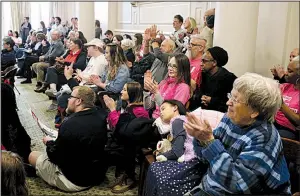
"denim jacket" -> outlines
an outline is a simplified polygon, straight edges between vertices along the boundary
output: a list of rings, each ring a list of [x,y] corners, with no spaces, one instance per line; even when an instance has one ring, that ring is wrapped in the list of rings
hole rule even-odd
[[[123,87],[130,79],[129,80],[130,75],[128,67],[124,64],[120,66],[114,79],[110,81],[107,78],[108,71],[106,71],[101,75],[101,79],[103,83],[107,83],[106,84],[105,90],[111,92],[115,93],[119,93],[122,91]]]

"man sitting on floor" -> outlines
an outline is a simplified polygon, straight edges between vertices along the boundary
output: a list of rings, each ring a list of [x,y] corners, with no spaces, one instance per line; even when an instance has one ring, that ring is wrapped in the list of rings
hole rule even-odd
[[[107,139],[107,125],[106,120],[107,114],[105,110],[94,107],[95,98],[95,94],[91,88],[84,86],[75,87],[68,102],[67,113],[70,114],[61,125],[59,130],[57,139],[54,142],[53,138],[47,137],[43,137],[43,142],[47,147],[45,153],[34,151],[29,156],[29,160],[30,164],[36,167],[37,175],[51,185],[65,191],[72,192],[84,190],[100,183],[104,180],[107,169],[107,165],[105,161],[104,149]]]

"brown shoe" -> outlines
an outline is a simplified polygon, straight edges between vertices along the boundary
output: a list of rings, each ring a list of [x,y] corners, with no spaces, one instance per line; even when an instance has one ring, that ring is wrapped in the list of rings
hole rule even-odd
[[[125,174],[121,182],[113,187],[111,190],[111,192],[116,194],[123,193],[136,187],[137,183],[138,182],[134,179],[129,178],[126,174]]]
[[[107,187],[111,189],[112,188],[121,183],[122,183],[123,179],[125,174],[121,174],[118,178],[117,176],[114,181],[107,186]]]

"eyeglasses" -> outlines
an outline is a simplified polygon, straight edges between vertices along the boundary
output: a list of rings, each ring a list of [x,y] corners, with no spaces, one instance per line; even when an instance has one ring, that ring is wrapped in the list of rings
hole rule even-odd
[[[190,43],[190,44],[192,47],[197,46],[201,47],[201,48],[205,47],[199,44]]]
[[[168,65],[167,66],[174,69],[178,69],[178,66],[175,64],[168,63]]]
[[[246,102],[242,102],[237,100],[238,99],[232,98],[234,97],[230,94],[232,93],[227,93],[227,97],[230,101],[231,99],[233,103],[236,104],[237,103],[246,104]]]
[[[68,99],[69,100],[72,98],[78,99],[82,99],[71,95],[70,96]]]
[[[215,60],[213,59],[209,59],[211,60],[207,59],[202,59],[202,61],[201,59],[202,63],[213,62]]]

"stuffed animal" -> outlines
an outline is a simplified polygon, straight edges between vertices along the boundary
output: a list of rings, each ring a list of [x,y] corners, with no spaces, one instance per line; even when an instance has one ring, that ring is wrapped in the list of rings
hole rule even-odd
[[[157,145],[156,149],[157,148],[154,152],[157,161],[165,161],[168,159],[163,155],[156,156],[160,153],[162,153],[170,151],[172,148],[172,146],[171,141],[170,141],[167,139],[163,139],[163,140],[158,142]]]

